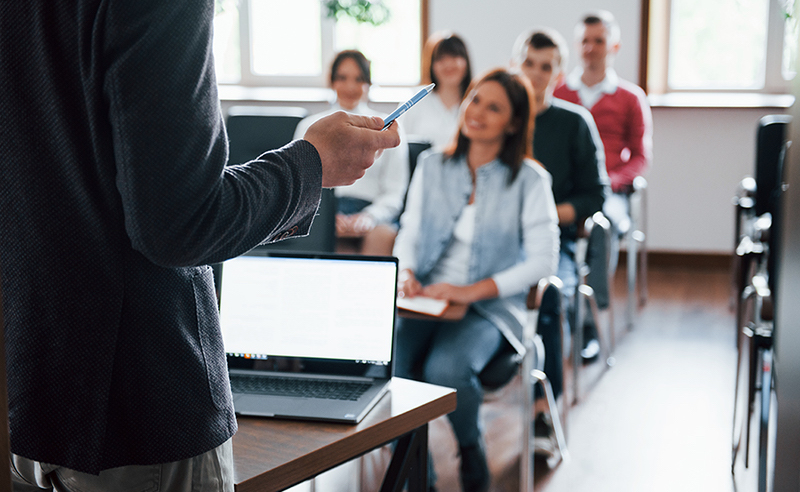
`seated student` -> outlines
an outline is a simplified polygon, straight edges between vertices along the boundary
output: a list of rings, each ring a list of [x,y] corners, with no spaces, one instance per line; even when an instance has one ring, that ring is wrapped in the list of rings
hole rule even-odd
[[[575,42],[581,49],[581,66],[574,69],[554,92],[555,97],[579,104],[590,110],[595,120],[605,148],[606,166],[611,182],[612,192],[605,203],[604,211],[618,232],[624,232],[630,225],[627,197],[631,192],[634,178],[644,173],[652,160],[652,115],[644,91],[633,83],[620,79],[613,67],[615,57],[620,48],[620,28],[613,15],[607,11],[597,11],[585,15],[575,28]],[[612,246],[612,273],[616,265],[618,244],[615,240]]]
[[[396,375],[457,388],[458,409],[448,415],[460,447],[462,487],[466,491],[486,491],[490,481],[478,413],[483,394],[478,375],[504,342],[499,324],[510,318],[515,330],[513,310],[524,309],[526,292],[542,278],[555,272],[558,259],[558,234],[556,213],[548,173],[530,158],[535,103],[528,80],[504,69],[496,69],[479,78],[471,87],[460,111],[458,134],[452,146],[443,152],[428,152],[422,155],[410,186],[407,204],[394,250],[401,267],[399,296],[422,295],[470,305],[465,317],[457,323],[400,319],[398,326]]]
[[[553,90],[560,83],[568,54],[566,43],[558,32],[547,28],[539,28],[519,35],[512,54],[512,65],[518,67],[530,79],[535,91],[538,111],[536,116],[533,143],[534,157],[541,162],[551,175],[561,234],[561,244],[558,274],[564,284],[563,294],[571,311],[578,279],[575,258],[577,220],[588,217],[601,210],[607,190],[608,178],[605,170],[603,147],[592,117],[587,110],[577,105],[553,98]],[[563,370],[561,358],[547,357],[545,363],[545,370],[552,383],[557,398],[563,388]],[[557,325],[540,324],[539,331],[548,353],[557,353],[560,343]],[[545,441],[536,439],[536,450],[548,453],[555,449],[550,433]],[[535,425],[540,431],[545,417],[540,414]],[[597,341],[590,336],[586,339],[593,341],[592,348],[597,348]],[[553,306],[542,306],[542,311],[552,310]],[[584,350],[586,356],[596,355]]]
[[[338,211],[336,218],[336,228],[337,238],[361,238],[359,253],[377,255],[390,255],[396,231],[395,221],[400,213],[408,183],[408,150],[404,140],[400,146],[385,151],[366,172],[364,176],[353,184],[336,188]],[[300,122],[295,132],[295,139],[301,138],[312,124],[323,117],[340,110],[361,115],[386,117],[386,115],[371,109],[364,100],[371,83],[370,61],[360,52],[355,50],[346,50],[337,54],[332,64],[330,74],[330,84],[336,95],[336,101],[329,110],[307,117]]]
[[[457,128],[459,108],[472,78],[469,56],[465,43],[459,36],[446,32],[433,34],[425,44],[424,53],[423,83],[426,85],[432,83],[436,84],[432,92],[416,105],[413,110],[406,113],[400,118],[401,127],[407,135],[431,142],[434,148],[441,149],[450,144]]]

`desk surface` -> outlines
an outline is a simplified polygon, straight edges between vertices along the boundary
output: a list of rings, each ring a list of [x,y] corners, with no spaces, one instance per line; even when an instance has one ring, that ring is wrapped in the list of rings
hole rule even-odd
[[[456,406],[456,390],[395,377],[391,382],[389,391],[358,425],[298,421],[275,419],[244,417],[238,419],[239,429],[233,439],[234,477],[237,492],[282,490],[313,477],[324,471],[361,455],[454,410]]]

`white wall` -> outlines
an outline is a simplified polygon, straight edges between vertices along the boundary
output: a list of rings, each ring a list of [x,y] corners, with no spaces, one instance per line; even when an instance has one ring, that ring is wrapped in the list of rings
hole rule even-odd
[[[470,51],[476,75],[480,72],[508,62],[514,42],[520,33],[537,26],[546,26],[558,30],[570,45],[571,51],[569,67],[574,67],[577,58],[573,41],[573,27],[582,15],[590,10],[603,9],[612,11],[620,24],[622,35],[622,48],[616,63],[616,69],[622,77],[631,80],[638,80],[638,67],[641,0],[617,0],[605,1],[571,0],[567,2],[535,0],[429,0],[429,28],[431,33],[441,30],[451,30],[464,37]]]

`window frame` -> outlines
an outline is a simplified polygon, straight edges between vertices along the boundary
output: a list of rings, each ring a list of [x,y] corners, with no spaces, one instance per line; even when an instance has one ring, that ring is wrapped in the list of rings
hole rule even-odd
[[[250,36],[252,24],[249,0],[238,0],[239,14],[239,30],[240,68],[238,81],[220,81],[218,85],[227,86],[261,87],[327,88],[329,84],[327,71],[337,52],[333,49],[335,34],[335,20],[326,17],[323,7],[320,11],[320,23],[322,44],[321,49],[321,71],[319,75],[311,76],[261,75],[253,73],[252,65],[251,41]],[[418,0],[420,4],[420,75],[422,75],[422,63],[424,44],[428,36],[428,6],[429,0]],[[384,87],[412,87],[419,85],[420,81],[409,84],[380,84]]]
[[[642,0],[641,15],[641,37],[639,83],[651,95],[691,93],[768,94],[786,94],[791,91],[792,81],[784,79],[782,64],[783,60],[785,21],[780,0],[769,0],[765,66],[764,73],[764,87],[755,89],[721,88],[716,87],[683,89],[670,87],[668,82],[669,60],[669,39],[671,27],[671,0]]]

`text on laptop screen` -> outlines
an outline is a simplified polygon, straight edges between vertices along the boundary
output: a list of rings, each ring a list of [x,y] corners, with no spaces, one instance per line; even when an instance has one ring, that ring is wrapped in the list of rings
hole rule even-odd
[[[257,358],[274,356],[349,360],[374,363],[388,363],[391,359],[396,283],[396,265],[392,262],[246,255],[226,261],[223,266],[220,311],[223,339],[226,353]]]

